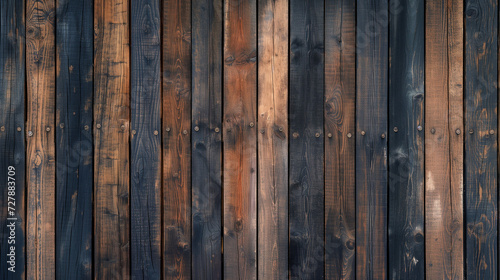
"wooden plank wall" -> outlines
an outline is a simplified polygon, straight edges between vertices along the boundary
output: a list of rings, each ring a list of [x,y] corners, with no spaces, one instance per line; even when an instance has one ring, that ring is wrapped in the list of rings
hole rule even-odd
[[[334,0],[21,0],[2,0],[0,6],[0,279],[492,279],[498,278],[498,129],[498,63],[498,0]]]

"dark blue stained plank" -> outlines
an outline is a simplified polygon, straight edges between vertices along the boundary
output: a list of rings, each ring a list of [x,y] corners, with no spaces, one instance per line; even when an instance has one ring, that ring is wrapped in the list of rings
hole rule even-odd
[[[389,274],[391,279],[424,279],[424,259],[425,253],[424,244],[424,132],[422,128],[424,119],[424,49],[424,14],[425,8],[423,0],[402,0],[395,6],[390,14],[390,61],[389,118],[390,137],[389,146],[389,212],[388,216],[389,236]]]
[[[161,275],[161,122],[161,77],[160,73],[161,59],[160,53],[161,47],[160,32],[161,28],[159,0],[139,0],[131,2],[131,144],[131,269],[132,279],[160,279]]]
[[[25,219],[25,144],[24,140],[25,88],[25,8],[24,1],[6,0],[0,2],[0,156],[0,218],[0,279],[25,279],[25,230],[26,226]],[[8,263],[11,259],[12,253],[11,246],[14,246],[15,256],[14,262]],[[8,211],[8,201],[13,202],[9,206],[14,207],[12,214]],[[13,233],[16,238],[10,238]],[[8,227],[11,223],[15,225]]]
[[[93,173],[92,160],[93,156],[91,127],[92,123],[93,64],[93,1],[89,0],[74,1],[68,0],[59,0],[57,4],[56,48],[57,52],[56,103],[56,190],[57,194],[56,207],[56,279],[90,279],[92,275],[92,211]]]
[[[387,137],[387,113],[389,48],[388,43],[389,12],[387,0],[374,1],[370,0],[357,0],[357,64],[356,115],[357,123],[356,146],[356,279],[385,279],[387,275]]]
[[[290,39],[289,130],[291,135],[289,149],[289,267],[291,279],[324,279],[324,139],[323,135],[324,67],[324,2],[319,0],[308,1],[298,0],[291,0],[290,5]]]
[[[497,89],[498,81],[498,55],[497,51],[498,37],[498,0],[468,0],[465,7],[465,105],[465,127],[467,131],[472,130],[472,134],[467,134],[465,141],[465,186],[466,254],[466,279],[498,279],[498,180],[497,176],[498,146],[498,93]]]
[[[222,279],[222,251],[221,180],[221,157],[222,85],[222,0],[193,0],[192,5],[192,120],[193,125],[192,136],[192,271],[193,279]]]

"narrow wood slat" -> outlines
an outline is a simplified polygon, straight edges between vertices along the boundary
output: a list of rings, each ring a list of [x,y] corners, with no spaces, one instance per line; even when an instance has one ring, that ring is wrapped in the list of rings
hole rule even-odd
[[[311,1],[291,0],[290,5],[290,104],[290,132],[292,136],[289,147],[289,262],[290,275],[292,279],[324,279],[324,274],[324,139],[323,105],[324,93],[324,1],[316,0]]]
[[[222,33],[223,10],[222,0],[194,0],[192,6],[192,90],[192,120],[194,128],[192,138],[192,221],[193,225],[192,238],[192,267],[193,279],[220,279],[222,275],[222,212],[221,164],[222,134],[221,130],[222,122]]]
[[[388,225],[389,235],[388,247],[389,259],[389,274],[392,279],[424,279],[425,262],[424,235],[424,133],[423,129],[424,105],[424,70],[425,64],[424,49],[424,16],[425,8],[423,0],[404,0],[391,7],[390,31],[390,61],[389,132],[390,137],[389,146],[389,221]]]
[[[25,169],[26,165],[25,152],[24,124],[25,106],[25,1],[6,0],[0,2],[0,112],[0,170],[0,202],[1,206],[0,215],[0,279],[25,279],[25,234],[26,224]],[[11,233],[16,235],[11,238]]]
[[[32,132],[32,136],[27,139],[27,187],[28,191],[27,208],[27,279],[54,279],[56,274],[55,261],[55,204],[56,200],[55,189],[55,129],[54,125],[55,115],[55,79],[56,73],[55,60],[55,1],[51,0],[36,1],[28,0],[26,4],[26,65],[27,87],[27,121],[26,130]]]
[[[224,49],[223,112],[224,128],[223,163],[224,181],[223,185],[224,249],[223,279],[255,279],[257,275],[257,255],[256,251],[257,235],[257,161],[257,129],[256,125],[257,101],[257,47],[256,0],[241,1],[237,0],[226,0],[224,8]]]
[[[138,0],[131,3],[131,89],[131,199],[131,274],[133,279],[161,279],[161,153],[161,76],[160,72],[161,60],[160,52],[161,48],[160,34],[161,26],[159,0]]]
[[[94,16],[95,39],[94,44],[94,77],[95,81],[94,92],[94,213],[94,279],[130,279],[130,225],[129,192],[130,183],[129,176],[129,147],[130,93],[129,2],[125,0],[95,0]]]
[[[325,279],[355,279],[355,231],[356,227],[355,188],[355,132],[356,64],[355,48],[356,40],[355,36],[356,12],[355,1],[345,0],[341,1],[325,1],[325,103],[324,107],[325,131],[327,138],[325,138]]]
[[[286,279],[288,274],[288,54],[288,0],[259,0],[258,5],[258,128],[258,191],[258,274],[260,279]]]
[[[163,266],[163,273],[164,279],[191,279],[191,144],[190,140],[191,122],[191,1],[165,0],[163,4],[163,25],[162,29],[163,53],[163,151],[163,242],[162,246]]]
[[[388,1],[357,0],[357,94],[356,113],[357,123],[356,146],[356,276],[359,279],[382,279],[387,278],[387,118],[388,72],[388,24]]]
[[[463,1],[455,0],[444,1],[431,0],[426,2],[426,16],[425,83],[425,185],[425,223],[426,273],[427,279],[463,279],[463,202],[462,198],[463,182],[463,133],[456,135],[456,129],[463,131],[462,117],[463,113],[462,87],[463,79]]]
[[[498,275],[498,220],[498,192],[497,165],[498,138],[497,134],[498,120],[497,112],[498,108],[497,86],[498,82],[497,66],[498,58],[497,48],[498,42],[498,0],[478,0],[476,1],[467,1],[465,9],[465,36],[466,40],[465,49],[465,127],[467,131],[472,130],[474,134],[467,134],[465,144],[465,159],[466,193],[465,197],[466,229],[466,269],[467,279],[497,279]]]
[[[56,47],[57,51],[56,60],[56,166],[56,190],[57,194],[56,209],[56,269],[57,277],[61,279],[90,279],[92,275],[92,211],[93,173],[92,161],[93,157],[92,133],[90,128],[92,124],[93,64],[93,1],[79,1],[59,0],[57,4]]]

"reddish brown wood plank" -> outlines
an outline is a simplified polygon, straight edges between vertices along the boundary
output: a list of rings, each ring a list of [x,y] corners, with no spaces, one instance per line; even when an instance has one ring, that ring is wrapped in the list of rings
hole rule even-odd
[[[191,279],[191,144],[190,140],[191,124],[191,1],[165,0],[163,4],[163,102],[163,235],[163,273],[164,279]]]
[[[27,85],[27,128],[28,133],[27,146],[27,187],[28,191],[27,210],[27,279],[55,279],[55,137],[55,129],[54,125],[55,117],[55,77],[56,73],[55,62],[55,1],[51,0],[42,1],[28,0],[26,4],[26,63]]]
[[[94,4],[94,26],[95,30],[94,53],[94,145],[95,149],[94,160],[94,279],[130,279],[130,246],[129,179],[129,133],[130,111],[129,20],[129,2],[125,0],[96,0]]]

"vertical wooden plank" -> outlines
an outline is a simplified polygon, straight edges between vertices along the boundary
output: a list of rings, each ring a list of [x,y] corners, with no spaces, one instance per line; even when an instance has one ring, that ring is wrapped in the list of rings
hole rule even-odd
[[[26,225],[25,214],[25,169],[26,165],[25,154],[24,121],[25,107],[25,1],[6,0],[0,2],[0,112],[0,155],[0,202],[1,206],[0,215],[0,278],[8,280],[19,279],[25,279],[25,229]]]
[[[56,78],[56,186],[57,197],[56,208],[56,275],[58,279],[90,279],[92,275],[92,203],[93,181],[92,158],[93,150],[91,129],[92,121],[93,67],[93,1],[86,0],[80,1],[58,0],[57,5],[56,45],[57,49],[56,66],[57,73]]]
[[[357,0],[357,99],[356,108],[357,124],[356,147],[356,260],[357,269],[356,274],[357,279],[386,279],[387,273],[387,136],[388,58],[388,1]]]
[[[161,82],[160,73],[161,59],[160,52],[161,46],[160,35],[161,25],[159,0],[139,0],[131,2],[131,124],[132,133],[131,138],[131,246],[131,273],[133,279],[161,279],[161,152]]]
[[[163,186],[163,233],[164,243],[162,248],[164,279],[191,279],[191,144],[190,139],[191,117],[191,1],[165,0],[163,4],[163,70],[163,175],[164,179]]]
[[[463,111],[462,91],[463,75],[463,1],[456,0],[442,1],[431,0],[426,2],[426,26],[425,73],[425,90],[426,94],[425,109],[425,220],[426,276],[430,279],[463,279],[463,202],[462,198],[463,182],[462,166],[463,162],[463,125],[462,121]],[[455,133],[460,128],[460,134]]]
[[[355,50],[356,2],[348,0],[340,1],[325,1],[325,103],[324,108],[325,132],[327,136],[325,142],[325,279],[355,279],[355,232],[356,224],[355,195],[355,139],[352,137],[355,133],[356,61]]]
[[[290,5],[290,132],[293,136],[290,140],[289,195],[289,264],[291,279],[324,279],[324,161],[324,139],[323,135],[324,127],[323,117],[324,85],[324,5],[323,1],[317,0],[312,1],[292,0]]]
[[[288,12],[289,0],[259,0],[258,5],[258,128],[258,187],[258,275],[260,279],[288,279],[288,54]]]
[[[424,279],[424,258],[425,254],[424,245],[424,134],[423,130],[424,104],[424,59],[424,16],[425,8],[423,0],[404,0],[391,7],[390,20],[390,53],[389,126],[390,131],[389,152],[389,237],[389,257],[389,274],[392,279]]]
[[[255,0],[242,1],[238,0],[226,0],[224,8],[224,77],[223,95],[224,141],[223,149],[224,195],[224,279],[257,279],[257,256],[256,252],[257,226],[257,207],[256,203],[257,193],[257,166],[256,162],[257,128],[255,127],[257,107],[257,69],[256,62],[257,58],[256,15],[257,9]]]
[[[27,128],[29,137],[27,141],[27,178],[28,182],[27,217],[27,279],[55,279],[55,148],[54,129],[55,111],[55,76],[56,72],[55,61],[55,4],[53,0],[40,1],[28,0],[26,4],[26,58],[27,92]]]
[[[222,215],[221,160],[222,138],[221,134],[222,118],[222,29],[223,11],[222,0],[194,0],[192,10],[192,27],[193,31],[192,42],[192,90],[192,120],[194,128],[192,139],[192,220],[193,225],[192,238],[192,267],[193,279],[220,279],[222,275]]]
[[[468,279],[498,279],[498,227],[498,221],[497,140],[496,130],[497,126],[498,94],[497,90],[498,34],[498,0],[470,0],[466,2],[465,15],[465,36],[466,40],[465,49],[465,63],[466,67],[465,78],[465,128],[474,132],[466,135],[465,148],[465,158],[466,194],[465,198],[466,212],[466,270]]]
[[[129,202],[129,137],[130,105],[129,62],[130,55],[129,44],[129,2],[125,0],[95,0],[94,21],[95,27],[94,56],[94,77],[95,81],[94,92],[94,144],[95,148],[94,163],[94,207],[95,211],[94,226],[94,279],[130,279],[130,225]]]

